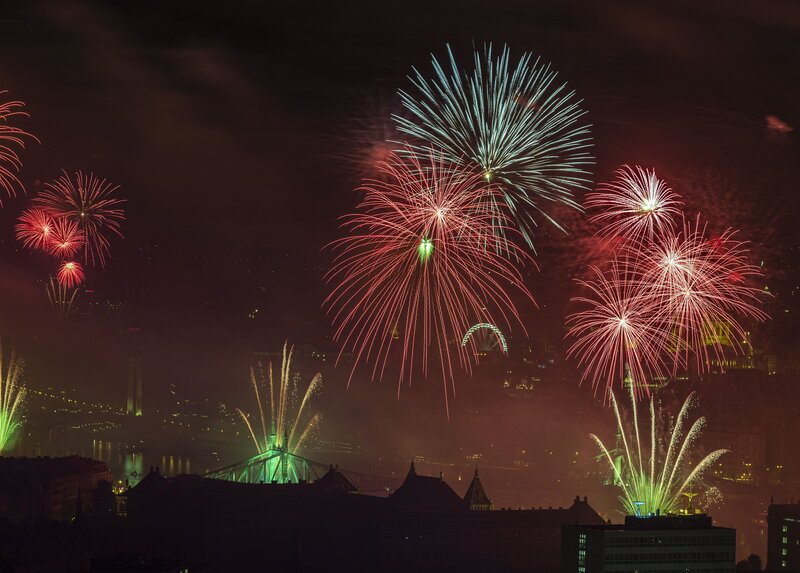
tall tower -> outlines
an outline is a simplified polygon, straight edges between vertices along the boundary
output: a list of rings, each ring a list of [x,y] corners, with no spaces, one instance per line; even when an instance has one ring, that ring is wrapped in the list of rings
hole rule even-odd
[[[130,357],[128,365],[128,388],[126,410],[126,414],[130,415],[142,416],[142,362],[141,358]]]

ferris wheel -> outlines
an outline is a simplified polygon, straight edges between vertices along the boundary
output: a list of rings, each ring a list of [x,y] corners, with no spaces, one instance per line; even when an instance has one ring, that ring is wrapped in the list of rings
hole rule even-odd
[[[501,331],[496,326],[489,323],[479,323],[472,326],[465,334],[460,345],[464,348],[471,339],[477,351],[482,353],[486,353],[491,351],[500,349],[503,353],[507,353],[508,349],[507,343],[505,338]]]

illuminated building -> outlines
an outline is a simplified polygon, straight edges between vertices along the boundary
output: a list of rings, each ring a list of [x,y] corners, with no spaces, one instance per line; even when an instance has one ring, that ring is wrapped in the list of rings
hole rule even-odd
[[[142,416],[142,362],[141,358],[130,357],[128,365],[128,389],[126,409],[126,413],[130,415]]]
[[[736,530],[713,526],[711,518],[705,514],[685,515],[669,515],[644,517],[626,516],[624,524],[590,525],[568,525],[562,529],[562,573],[596,573],[649,572],[674,573],[688,571],[711,573],[732,573],[735,569]]]
[[[768,539],[767,544],[767,570],[784,571],[800,571],[800,503],[791,503],[787,504],[770,504],[768,509],[767,516]]]

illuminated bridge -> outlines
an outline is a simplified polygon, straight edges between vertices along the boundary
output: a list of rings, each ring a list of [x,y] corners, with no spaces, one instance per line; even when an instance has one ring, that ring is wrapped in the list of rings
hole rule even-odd
[[[243,483],[258,484],[312,482],[324,475],[332,466],[291,453],[280,447],[275,447],[266,452],[221,468],[205,473],[202,477]],[[344,470],[339,470],[361,493],[371,493],[392,491],[400,485],[401,478],[375,475]]]
[[[328,469],[327,465],[313,461],[287,451],[281,447],[273,447],[266,452],[207,473],[201,477],[205,477],[243,483],[282,483],[315,480]]]

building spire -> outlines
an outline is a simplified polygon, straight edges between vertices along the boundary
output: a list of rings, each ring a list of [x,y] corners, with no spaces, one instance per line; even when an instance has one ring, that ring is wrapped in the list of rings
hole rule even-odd
[[[474,476],[464,496],[464,500],[469,509],[474,510],[492,510],[492,502],[488,497],[483,487],[479,477],[477,466],[476,465]]]

